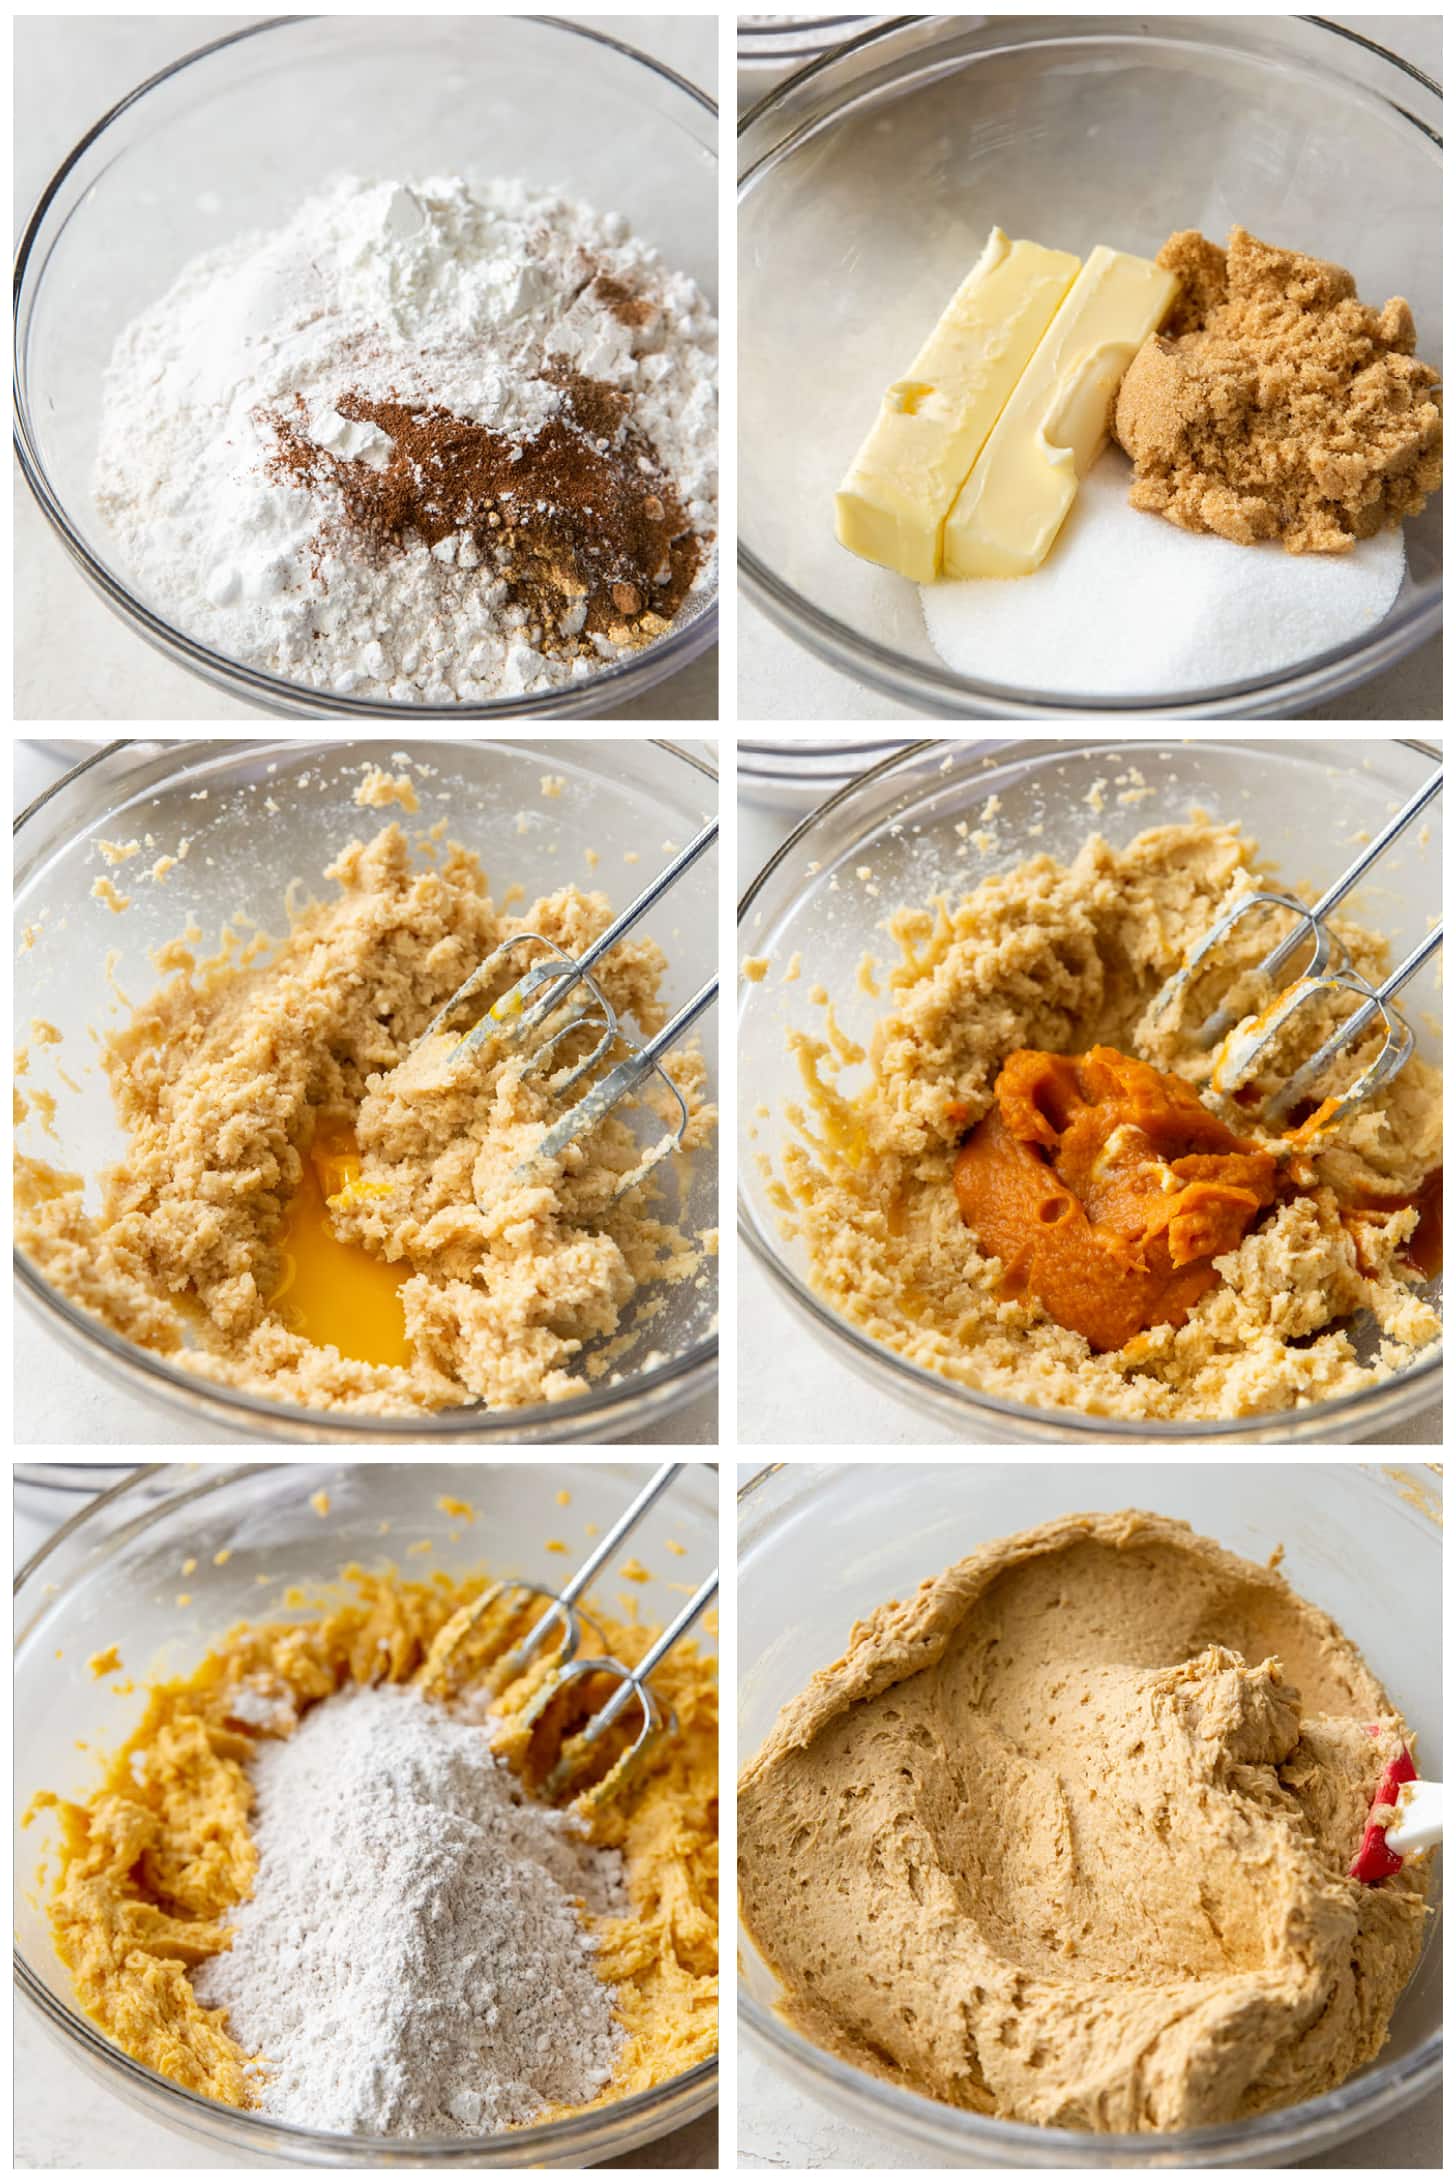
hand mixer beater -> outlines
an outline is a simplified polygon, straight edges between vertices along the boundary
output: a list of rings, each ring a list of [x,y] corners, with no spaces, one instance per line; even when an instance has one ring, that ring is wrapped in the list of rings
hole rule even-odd
[[[1205,1018],[1198,1035],[1205,1048],[1218,1047],[1205,1096],[1211,1104],[1250,1117],[1253,1082],[1298,1032],[1300,1021],[1323,1024],[1332,1007],[1338,1013],[1335,1026],[1282,1082],[1256,1104],[1266,1125],[1286,1125],[1302,1102],[1315,1102],[1304,1128],[1311,1135],[1338,1122],[1397,1074],[1414,1050],[1415,1036],[1394,1000],[1442,946],[1442,927],[1438,922],[1377,986],[1359,974],[1326,919],[1442,790],[1439,771],[1425,783],[1313,905],[1269,888],[1239,897],[1210,928],[1152,1002],[1148,1021],[1160,1021],[1179,1006],[1243,921],[1271,910],[1288,914],[1289,929],[1237,985],[1237,993],[1263,993],[1266,1002],[1250,1017],[1228,1000]],[[1319,1088],[1341,1056],[1353,1056],[1378,1024],[1384,1032],[1377,1052],[1342,1091],[1320,1098]],[[1281,988],[1279,977],[1303,947],[1310,951],[1302,972]]]
[[[520,1074],[546,1074],[557,1097],[565,1099],[605,1064],[615,1048],[626,1049],[553,1123],[510,1180],[520,1182],[554,1160],[654,1076],[676,1108],[677,1119],[617,1186],[616,1199],[637,1186],[662,1160],[681,1147],[690,1120],[686,1102],[662,1061],[717,998],[718,979],[712,975],[662,1029],[643,1042],[629,1035],[594,972],[612,947],[637,925],[717,840],[718,822],[709,821],[589,947],[577,957],[540,933],[516,933],[493,949],[464,980],[415,1042],[415,1050],[444,1030],[457,1012],[490,987],[501,967],[515,952],[532,946],[542,952],[458,1040],[447,1056],[447,1064],[457,1067],[492,1038],[502,1040],[516,1051]],[[556,1052],[579,1031],[595,1036],[586,1054],[551,1076]],[[587,999],[571,1009],[566,1006],[582,987]]]
[[[496,1695],[546,1656],[550,1661],[517,1723],[530,1737],[557,1735],[555,1753],[537,1757],[541,1795],[585,1813],[620,1793],[658,1742],[676,1729],[675,1718],[648,1681],[668,1652],[694,1627],[717,1595],[717,1571],[706,1579],[634,1666],[601,1652],[582,1654],[583,1630],[592,1622],[579,1605],[587,1587],[683,1469],[681,1462],[662,1465],[560,1591],[526,1579],[496,1582],[452,1618],[435,1637],[416,1681],[425,1696]],[[634,1734],[625,1734],[633,1710],[640,1717]]]

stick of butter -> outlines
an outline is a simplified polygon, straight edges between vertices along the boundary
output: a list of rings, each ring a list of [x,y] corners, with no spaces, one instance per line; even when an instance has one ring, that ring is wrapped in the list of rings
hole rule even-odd
[[[1113,400],[1133,354],[1165,318],[1177,288],[1176,278],[1152,262],[1100,245],[1092,251],[1012,393],[957,498],[943,529],[943,574],[952,578],[1013,577],[1033,572],[1045,558],[1073,502],[1080,482],[1106,443]]]
[[[995,227],[977,264],[964,280],[904,378],[887,389],[879,415],[836,495],[836,531],[840,543],[858,555],[919,582],[932,581],[940,572],[942,532],[947,513],[1006,402],[1078,272],[1079,257],[1022,240],[1011,242]]]

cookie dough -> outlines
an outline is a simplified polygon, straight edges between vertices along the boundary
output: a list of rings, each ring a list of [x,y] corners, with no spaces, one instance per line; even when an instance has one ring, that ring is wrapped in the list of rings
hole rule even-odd
[[[1346,1877],[1383,1769],[1409,1734],[1350,1640],[1273,1569],[1245,1561],[1164,1516],[1071,1515],[988,1545],[854,1627],[846,1653],[786,1708],[738,1787],[740,1882],[744,1920],[783,1985],[785,2010],[802,2033],[867,2070],[960,2107],[1024,2122],[1100,2131],[1168,2131],[1229,2122],[1329,2091],[1378,2054],[1421,1947],[1425,1878],[1418,1864],[1373,1889]]]
[[[1119,851],[1095,836],[1067,866],[1044,854],[985,880],[963,899],[897,913],[889,922],[901,959],[888,974],[888,1003],[865,1050],[843,1033],[826,992],[823,1030],[794,1034],[807,1097],[786,1111],[796,1134],[782,1150],[773,1187],[786,1237],[800,1241],[813,1285],[846,1320],[908,1361],[995,1397],[1121,1419],[1231,1419],[1308,1404],[1370,1387],[1410,1362],[1441,1330],[1409,1256],[1422,1184],[1440,1164],[1441,1076],[1419,1057],[1351,1117],[1292,1146],[1250,1123],[1244,1135],[1297,1184],[1213,1261],[1218,1277],[1180,1321],[1164,1320],[1105,1350],[1057,1321],[1033,1295],[1008,1294],[1005,1265],[968,1230],[952,1180],[961,1144],[992,1107],[996,1077],[1017,1048],[1065,1056],[1106,1045],[1202,1089],[1213,1060],[1190,1030],[1219,996],[1214,980],[1202,980],[1185,1018],[1150,1022],[1149,1002],[1224,907],[1261,877],[1252,846],[1235,828],[1197,821],[1148,829]],[[1269,945],[1269,927],[1246,920],[1225,961],[1222,988],[1233,995]],[[1338,916],[1330,922],[1366,976],[1389,966],[1384,939]],[[1364,1313],[1373,1339],[1358,1349],[1350,1323]],[[1283,1079],[1277,1065],[1258,1082],[1266,1090]]]
[[[398,823],[348,846],[328,869],[338,893],[303,910],[272,954],[261,939],[211,962],[198,961],[195,932],[159,955],[169,981],[104,1043],[104,1061],[129,1149],[104,1179],[99,1212],[87,1210],[84,1178],[23,1158],[17,1171],[16,1238],[51,1285],[129,1339],[214,1380],[304,1407],[389,1414],[477,1402],[503,1409],[578,1396],[610,1369],[625,1343],[624,1315],[653,1309],[641,1292],[697,1276],[711,1239],[689,1237],[661,1213],[660,1176],[614,1203],[614,1192],[642,1158],[638,1138],[615,1116],[552,1163],[530,1166],[529,1156],[561,1104],[542,1075],[526,1077],[494,1041],[463,1066],[445,1060],[457,1037],[443,1031],[411,1054],[412,1045],[469,972],[509,934],[531,932],[578,953],[611,922],[607,897],[568,886],[517,913],[494,901],[477,858],[457,846],[414,853]],[[330,1202],[331,1229],[397,1277],[407,1361],[353,1357],[293,1326],[282,1275],[284,1223],[301,1192],[314,1142],[342,1132],[356,1148],[352,1182]],[[660,995],[666,960],[651,938],[631,936],[608,953],[597,975],[622,1018],[651,1033],[667,1019]],[[689,1104],[688,1153],[706,1147],[713,1127],[700,1052],[674,1053],[666,1064]],[[373,802],[399,800],[400,782],[379,774],[363,784]],[[532,957],[509,958],[488,1000],[505,991]],[[576,1033],[556,1051],[562,1062],[581,1058],[590,1034]]]
[[[181,2085],[236,2108],[252,2106],[247,2056],[228,2032],[226,2012],[201,2006],[189,1972],[229,1943],[228,1914],[250,1894],[255,1870],[247,1764],[259,1738],[290,1734],[306,1708],[349,1684],[406,1683],[423,1672],[431,1646],[454,1614],[480,1594],[484,1580],[414,1582],[347,1571],[348,1597],[316,1620],[240,1625],[192,1675],[151,1689],[141,1726],[108,1764],[101,1788],[86,1804],[51,1799],[61,1822],[61,1871],[50,1914],[58,1952],[73,1977],[78,2005],[128,2054]],[[654,1672],[654,1685],[678,1716],[678,1734],[660,1743],[632,1798],[605,1803],[591,1815],[594,1834],[622,1853],[632,1905],[629,1916],[596,1922],[596,1965],[616,1993],[625,2036],[614,2075],[595,2107],[663,2083],[717,2051],[717,1693],[713,1660],[682,1642]],[[529,1675],[502,1694],[499,1747],[530,1775],[531,1753],[518,1719],[537,1681]],[[656,1632],[598,1617],[610,1649],[630,1663],[642,1658]]]

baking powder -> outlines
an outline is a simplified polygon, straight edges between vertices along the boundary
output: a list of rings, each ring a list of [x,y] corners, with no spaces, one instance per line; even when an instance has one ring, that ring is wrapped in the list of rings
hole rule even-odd
[[[289,1738],[260,1743],[250,1771],[257,1797],[252,1829],[259,1856],[254,1895],[233,1914],[233,1947],[201,1965],[192,1983],[205,2006],[227,2008],[232,2038],[259,2057],[258,2104],[263,2113],[314,2130],[414,2137],[472,2137],[528,2123],[552,2105],[583,2106],[607,2085],[622,2035],[576,1903],[599,1915],[626,1910],[620,1855],[594,1847],[577,1821],[532,1800],[490,1748],[487,1730],[396,1686],[349,1690],[312,1708]]]
[[[387,402],[414,405],[524,444],[571,411],[571,384],[616,398],[620,421],[602,453],[658,466],[693,541],[697,596],[709,586],[716,515],[716,325],[703,292],[629,234],[625,220],[510,182],[343,180],[301,206],[283,230],[248,236],[197,259],[118,339],[105,383],[95,491],[125,574],[172,625],[229,657],[314,689],[404,703],[477,702],[570,684],[658,633],[651,621],[610,634],[580,622],[570,643],[544,628],[516,562],[495,552],[489,511],[451,508],[449,536],[390,540],[358,529],[332,479],[389,469],[392,440],[365,412]],[[550,510],[533,508],[540,532],[531,542],[531,573],[551,572]],[[280,464],[279,420],[319,454],[312,464]]]

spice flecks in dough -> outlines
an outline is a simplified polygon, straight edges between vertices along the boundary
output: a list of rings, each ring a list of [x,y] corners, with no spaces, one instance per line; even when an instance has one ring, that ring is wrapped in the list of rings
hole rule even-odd
[[[746,1923],[779,1979],[798,2030],[866,2070],[958,2107],[1036,2125],[1098,2131],[1169,2131],[1227,2123],[1324,2094],[1378,2055],[1421,1947],[1426,1879],[1419,1866],[1373,1888],[1347,1878],[1383,1765],[1410,1735],[1350,1640],[1281,1577],[1158,1515],[1071,1515],[985,1546],[854,1626],[846,1652],[788,1705],[738,1787],[741,1897]]]

